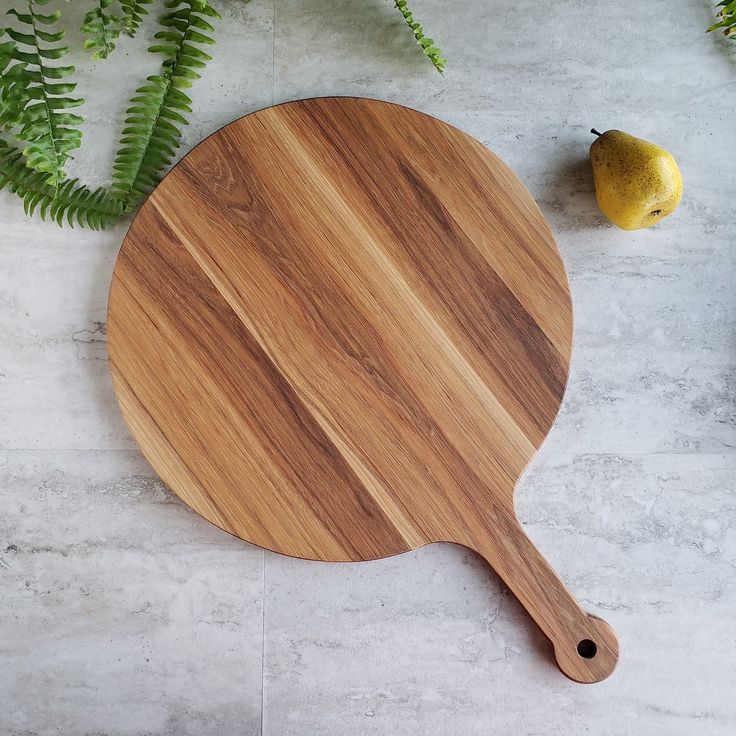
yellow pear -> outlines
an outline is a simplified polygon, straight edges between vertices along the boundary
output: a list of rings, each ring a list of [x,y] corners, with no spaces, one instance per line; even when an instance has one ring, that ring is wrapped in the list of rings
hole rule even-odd
[[[669,152],[657,145],[618,130],[610,130],[602,134],[594,129],[590,132],[598,136],[589,149],[597,201],[601,210],[614,224],[623,229],[630,230],[650,227],[674,211],[679,203],[682,195],[682,178],[674,158]]]

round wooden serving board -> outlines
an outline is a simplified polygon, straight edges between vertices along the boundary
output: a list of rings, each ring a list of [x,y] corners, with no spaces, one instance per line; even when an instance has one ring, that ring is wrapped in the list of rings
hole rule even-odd
[[[199,514],[228,532],[263,547],[297,557],[336,561],[371,560],[443,540],[468,546],[484,556],[552,642],[558,667],[576,682],[597,682],[612,673],[617,657],[617,639],[607,623],[583,611],[527,537],[513,512],[515,483],[551,428],[567,383],[573,315],[566,274],[549,228],[533,199],[507,167],[478,141],[439,120],[397,105],[357,98],[320,98],[271,107],[233,122],[196,147],[162,182],[139,211],[119,254],[110,291],[108,325],[111,372],[123,414],[145,455],[169,487]]]

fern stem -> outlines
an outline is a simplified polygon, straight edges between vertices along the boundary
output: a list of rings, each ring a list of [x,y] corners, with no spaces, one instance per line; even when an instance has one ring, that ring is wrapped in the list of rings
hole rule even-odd
[[[139,176],[153,137],[157,125],[160,120],[166,97],[171,89],[173,71],[181,53],[182,46],[180,46],[170,67],[164,71],[162,75],[165,80],[165,89],[162,99],[162,104],[158,109],[154,119],[147,132],[144,145],[140,156],[130,180],[128,188],[118,193],[126,202],[126,210],[131,211],[138,203],[130,200],[134,186],[137,181]]]
[[[94,229],[101,229],[111,226],[120,218],[123,212],[123,203],[103,188],[93,190],[75,180],[67,180],[57,188],[47,184],[45,173],[35,171],[25,166],[23,154],[20,150],[0,138],[0,190],[6,188],[23,200],[24,208],[27,215],[32,216],[37,210],[41,218],[45,220],[47,215],[61,226],[65,220],[69,225],[77,224]]]
[[[14,137],[24,143],[23,155],[29,168],[46,174],[49,184],[58,189],[65,176],[63,168],[71,150],[79,147],[82,135],[79,126],[83,120],[80,116],[68,112],[69,108],[78,107],[84,100],[66,96],[76,88],[76,83],[57,81],[69,77],[75,70],[73,66],[47,66],[45,59],[62,59],[68,52],[68,47],[55,45],[65,37],[65,31],[55,28],[60,16],[60,10],[45,15],[39,10],[51,0],[22,0],[21,5],[27,12],[11,8],[7,13],[15,17],[13,25],[2,29],[0,35],[9,35],[10,41],[1,44],[3,51],[3,71],[0,75],[0,125],[5,132],[16,131]]]
[[[123,18],[122,25],[125,32],[130,36],[134,36],[141,22],[141,17],[149,14],[144,6],[152,3],[152,0],[121,0],[121,5],[123,13]]]
[[[163,53],[165,57],[160,74],[148,77],[148,84],[137,89],[128,109],[119,149],[115,161],[114,192],[125,201],[127,211],[132,211],[155,184],[161,171],[169,164],[181,142],[181,127],[188,123],[181,113],[191,113],[191,99],[182,91],[200,77],[196,70],[203,68],[210,58],[199,46],[215,42],[204,33],[215,29],[204,19],[220,17],[215,9],[205,0],[167,0],[165,5],[170,11],[159,18],[162,29],[154,37],[158,43],[148,48],[151,53]]]
[[[98,37],[103,45],[103,50],[98,52],[101,58],[106,59],[114,51],[115,47],[113,39],[117,34],[112,33],[106,22],[105,10],[111,3],[104,0],[97,0],[98,9],[100,24],[100,33]],[[118,22],[114,16],[111,20]]]
[[[408,0],[394,0],[394,5],[402,15],[406,24],[412,32],[417,43],[421,48],[425,56],[427,56],[439,73],[444,74],[445,69],[447,62],[443,56],[441,51],[435,44],[434,39],[427,37],[420,23],[416,21],[408,5]]]
[[[104,47],[105,59],[114,49],[114,45],[110,36],[107,26],[104,21],[104,16],[105,6],[103,0],[98,0],[98,5],[100,13],[100,17],[102,18],[102,27],[101,40],[103,41]]]
[[[57,171],[61,171],[63,164],[57,146],[57,141],[54,135],[53,121],[49,104],[48,97],[45,85],[40,85],[49,128],[51,135],[52,148],[54,153],[55,167]],[[35,51],[42,80],[46,78],[45,69],[39,47],[38,42],[38,32],[34,8],[34,0],[28,0],[27,4],[33,30],[33,36]],[[55,176],[53,186],[58,193],[59,185],[59,177]]]

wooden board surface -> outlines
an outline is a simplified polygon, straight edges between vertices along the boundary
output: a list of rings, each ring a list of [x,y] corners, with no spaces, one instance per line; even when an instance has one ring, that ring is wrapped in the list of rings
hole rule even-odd
[[[577,682],[596,682],[612,672],[617,658],[617,640],[607,623],[584,612],[523,532],[512,507],[515,484],[554,422],[567,380],[572,336],[572,309],[566,274],[549,228],[532,198],[510,170],[478,141],[439,120],[400,106],[357,98],[320,98],[275,106],[234,121],[199,145],[165,178],[138,213],[119,254],[110,291],[108,329],[112,378],[122,411],[140,447],[166,484],[199,514],[226,531],[271,550],[309,559],[343,561],[375,559],[441,540],[467,545],[485,557],[551,640],[560,669]]]

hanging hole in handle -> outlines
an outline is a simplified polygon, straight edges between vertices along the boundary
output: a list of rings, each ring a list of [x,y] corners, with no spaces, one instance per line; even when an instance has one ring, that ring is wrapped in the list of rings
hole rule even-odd
[[[592,640],[588,639],[584,639],[577,643],[577,651],[579,655],[583,658],[587,659],[591,659],[596,656],[597,650],[597,645]]]

